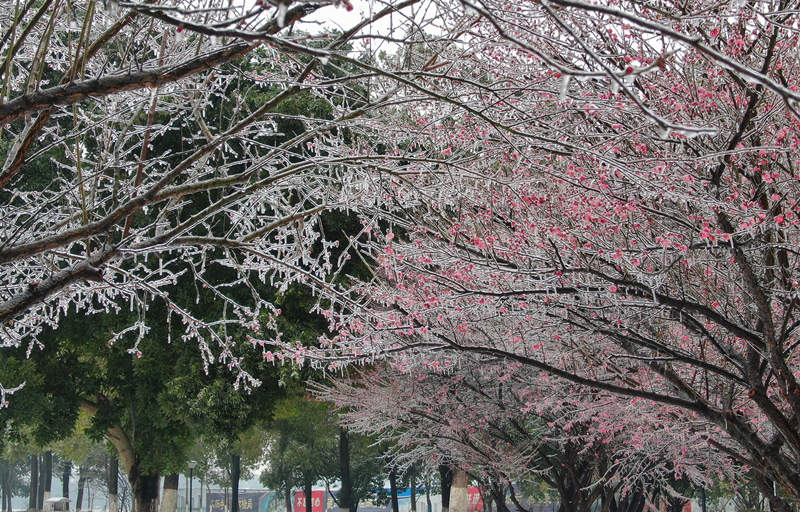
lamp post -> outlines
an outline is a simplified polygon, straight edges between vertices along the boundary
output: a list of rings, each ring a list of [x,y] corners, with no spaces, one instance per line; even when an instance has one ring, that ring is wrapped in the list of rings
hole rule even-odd
[[[197,463],[196,461],[189,461],[188,466],[190,471],[189,474],[189,488],[188,486],[189,494],[189,512],[192,512],[193,509],[192,504],[193,506],[192,500],[193,498],[192,489],[193,469],[196,467]]]

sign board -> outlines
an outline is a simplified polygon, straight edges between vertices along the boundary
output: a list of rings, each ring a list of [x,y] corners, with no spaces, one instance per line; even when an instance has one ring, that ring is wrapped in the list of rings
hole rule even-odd
[[[239,512],[266,512],[267,506],[274,496],[274,493],[269,491],[239,491]],[[207,492],[207,512],[230,512],[230,506],[231,494],[219,491]]]
[[[478,487],[471,486],[467,488],[468,497],[467,498],[467,512],[483,512],[483,503],[481,495],[479,491]]]
[[[312,491],[312,512],[324,512],[325,508],[325,491],[322,490]],[[299,491],[294,494],[294,512],[306,512],[306,501],[304,492]]]

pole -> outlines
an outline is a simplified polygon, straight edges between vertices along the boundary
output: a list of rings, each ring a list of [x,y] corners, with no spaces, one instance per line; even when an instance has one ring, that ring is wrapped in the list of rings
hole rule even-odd
[[[707,512],[706,495],[705,488],[701,488],[702,509],[702,512]]]
[[[192,497],[193,499],[192,490],[192,484],[193,468],[190,467],[189,480],[189,512],[192,512],[193,508],[192,505]]]

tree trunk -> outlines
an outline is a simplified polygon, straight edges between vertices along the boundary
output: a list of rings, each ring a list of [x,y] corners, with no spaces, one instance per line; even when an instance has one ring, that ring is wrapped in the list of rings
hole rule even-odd
[[[491,490],[492,499],[495,503],[496,511],[499,512],[510,512],[506,504],[505,494],[505,490],[503,484],[492,483]]]
[[[52,480],[53,458],[53,452],[49,450],[44,454],[44,470],[43,501],[45,502],[51,497],[52,493]]]
[[[108,512],[118,512],[119,505],[118,492],[119,464],[118,458],[114,455],[110,455],[108,459],[107,487],[108,491]]]
[[[399,512],[399,506],[397,493],[396,470],[394,466],[390,470],[389,475],[391,499],[392,512]]]
[[[2,489],[2,493],[0,495],[0,510],[7,512],[7,496],[10,491],[10,488],[8,484],[8,480],[7,476],[10,471],[9,462],[3,459],[0,463],[0,488]]]
[[[9,471],[6,476],[7,480],[7,484],[6,485],[8,489],[7,497],[6,510],[8,512],[12,512],[13,508],[12,501],[13,496],[12,483],[12,476],[9,468]]]
[[[467,512],[468,504],[467,481],[467,473],[460,469],[454,471],[452,483],[450,489],[449,512]]]
[[[12,477],[10,467],[9,470],[6,474],[6,486],[8,490],[7,494],[6,511],[8,512],[12,512],[13,508],[12,501],[13,496],[12,481]]]
[[[670,497],[666,497],[666,512],[681,512],[686,502],[683,498]]]
[[[175,512],[177,508],[179,478],[179,474],[171,474],[164,477],[163,490],[159,511],[160,512]]]
[[[441,490],[442,512],[449,512],[450,494],[453,478],[453,473],[452,468],[448,465],[439,465],[439,470],[441,481]]]
[[[5,512],[12,512],[12,500],[13,494],[11,476],[11,472],[10,467],[6,472],[4,478],[5,478],[4,489],[5,489],[4,494],[5,499],[2,503],[2,507]]]
[[[338,498],[339,507],[341,512],[355,512],[353,505],[353,499],[352,484],[350,468],[350,457],[349,436],[347,432],[344,428],[340,427],[339,432],[339,458],[341,489]]]
[[[313,497],[312,492],[313,492],[312,488],[313,482],[310,480],[304,480],[304,491],[306,508],[305,512],[312,512],[313,506]]]
[[[155,474],[141,475],[135,465],[133,473],[129,475],[133,492],[133,512],[158,512],[159,487],[159,475]]]
[[[410,498],[410,512],[417,512],[416,499],[416,486],[414,470],[412,468],[409,474]]]
[[[43,510],[44,506],[45,483],[46,469],[46,458],[44,454],[39,457],[39,471],[37,493],[37,510]]]
[[[38,454],[31,455],[30,478],[29,497],[28,510],[33,511],[37,510],[38,485],[39,475],[39,459]]]
[[[231,512],[239,512],[239,492],[240,466],[240,456],[236,454],[231,453],[231,486],[232,490],[231,503]]]
[[[581,486],[569,485],[565,485],[559,486],[559,495],[560,499],[559,512],[589,512],[594,500],[590,497],[591,493]],[[632,493],[630,504],[625,504],[636,510],[640,503],[638,499],[637,493]],[[645,499],[642,499],[642,506]]]
[[[426,507],[426,512],[432,512],[431,491],[431,483],[429,480],[430,476],[428,475],[425,480],[425,487]]]
[[[69,498],[69,486],[72,468],[72,463],[68,460],[63,460],[61,482],[62,480],[62,497]],[[69,504],[67,504],[67,510],[69,510]]]
[[[483,485],[479,484],[478,488],[481,502],[481,508],[482,512],[492,512],[492,506],[494,501],[492,497],[490,488],[486,487],[487,483]],[[474,510],[469,495],[468,491],[468,507]]]
[[[291,489],[287,483],[285,491],[285,496],[284,496],[286,512],[292,512],[292,502]]]
[[[79,472],[77,493],[75,510],[79,512],[82,510],[83,502],[84,490],[86,482],[86,467],[84,463],[79,466]]]

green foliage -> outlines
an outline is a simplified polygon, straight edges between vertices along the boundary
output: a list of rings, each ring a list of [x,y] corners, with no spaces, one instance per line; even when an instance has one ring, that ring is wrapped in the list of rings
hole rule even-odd
[[[304,396],[296,395],[288,397],[277,404],[274,417],[270,425],[270,438],[266,450],[266,461],[269,467],[261,474],[260,481],[269,488],[285,490],[300,487],[306,482],[314,483],[322,479],[329,478],[338,472],[337,428],[331,417],[331,412],[327,404],[310,400]]]
[[[73,431],[69,436],[60,439],[50,444],[50,447],[62,458],[70,461],[76,464],[81,464],[86,461],[94,447],[98,444],[96,440],[90,438],[87,434],[92,422],[92,418],[86,412],[80,412]]]
[[[559,501],[558,491],[542,480],[534,479],[530,479],[517,482],[517,491],[520,497],[531,503],[551,503]]]
[[[2,444],[7,439],[19,439],[29,436],[31,442],[43,445],[67,435],[71,432],[77,417],[78,398],[76,391],[76,382],[72,380],[61,381],[58,377],[73,372],[79,372],[83,366],[75,354],[67,350],[62,350],[57,346],[46,345],[42,347],[31,347],[31,358],[26,357],[26,346],[14,349],[8,348],[0,352],[0,382],[25,382],[25,387],[15,394],[14,407],[0,409],[0,425],[10,429],[7,437],[3,435]],[[27,425],[24,437],[21,429]]]
[[[368,498],[375,498],[376,489],[383,489],[385,476],[384,469],[385,463],[382,457],[384,451],[380,446],[376,446],[374,438],[356,434],[350,434],[350,446],[351,476],[353,491],[354,510],[357,509],[358,503]]]

